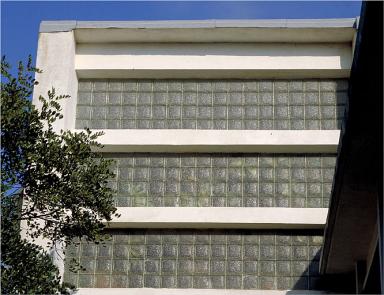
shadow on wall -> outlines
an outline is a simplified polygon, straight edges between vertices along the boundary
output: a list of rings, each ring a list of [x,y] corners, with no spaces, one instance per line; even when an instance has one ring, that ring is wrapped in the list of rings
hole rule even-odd
[[[304,290],[309,290],[313,291],[317,290],[321,291],[321,294],[327,293],[332,294],[339,293],[344,294],[348,294],[355,293],[355,288],[354,273],[331,275],[319,275],[319,259],[321,254],[321,250],[319,250],[314,257],[299,279],[294,285],[292,289],[286,293],[287,295],[306,294]]]

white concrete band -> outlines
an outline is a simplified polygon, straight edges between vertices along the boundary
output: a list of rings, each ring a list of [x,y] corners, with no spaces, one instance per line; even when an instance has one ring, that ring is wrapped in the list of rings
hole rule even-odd
[[[171,129],[106,129],[102,130],[105,134],[99,138],[99,142],[104,145],[103,152],[252,152],[275,153],[335,153],[339,142],[340,130],[193,130]]]
[[[287,72],[291,73],[297,71],[309,71],[313,79],[313,72],[332,71],[336,70],[348,77],[352,59],[350,43],[330,44],[262,44],[258,43],[248,44],[244,43],[236,44],[227,43],[217,44],[169,44],[161,43],[159,44],[78,44],[76,50],[76,58],[75,67],[79,77],[90,76],[91,73],[98,74],[107,72],[112,75],[116,71],[121,74],[134,75],[143,71],[157,74],[174,73],[174,78],[178,77],[178,72],[183,71],[184,75],[188,72],[192,75],[202,71],[207,75],[211,73],[217,75],[221,72],[232,71],[237,75],[239,71],[245,71],[249,74],[268,75]]]
[[[75,294],[80,295],[103,295],[107,293],[111,295],[123,295],[127,294],[132,295],[186,295],[184,294],[193,295],[305,295],[328,294],[324,291],[300,290],[247,290],[225,289],[179,289],[157,288],[88,288],[79,288]]]
[[[315,228],[322,228],[325,226],[328,208],[305,208],[247,207],[118,207],[118,212],[122,217],[113,219],[108,225],[111,228],[233,228],[256,229],[292,229]]]

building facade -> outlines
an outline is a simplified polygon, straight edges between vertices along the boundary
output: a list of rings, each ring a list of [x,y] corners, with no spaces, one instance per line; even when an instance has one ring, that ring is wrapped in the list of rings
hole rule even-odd
[[[347,91],[356,32],[354,19],[332,20],[192,21],[126,22],[42,22],[40,30],[37,66],[45,72],[36,76],[40,83],[34,94],[34,100],[53,86],[61,93],[72,95],[63,105],[64,119],[55,128],[79,130],[85,127],[106,132],[100,139],[105,157],[115,159],[116,178],[111,180],[111,185],[116,191],[115,201],[121,217],[111,222],[108,231],[113,237],[104,246],[82,242],[79,247],[67,248],[66,257],[78,260],[86,269],[77,273],[70,272],[67,264],[60,266],[65,280],[79,287],[79,294],[122,294],[128,291],[134,294],[182,294],[187,287],[192,294],[211,294],[225,291],[229,294],[286,293],[320,293],[328,290],[319,273],[319,262],[335,167],[340,131],[348,95]]]

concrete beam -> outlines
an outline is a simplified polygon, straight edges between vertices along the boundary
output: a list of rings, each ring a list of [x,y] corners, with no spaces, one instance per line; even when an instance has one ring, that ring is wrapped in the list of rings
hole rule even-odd
[[[79,288],[75,294],[80,295],[103,295],[107,293],[111,295],[123,295],[127,294],[134,295],[184,295],[188,292],[188,295],[303,295],[328,294],[324,291],[300,290],[246,290],[224,289],[183,289],[153,288],[107,288],[109,289],[101,288]]]
[[[192,77],[210,76],[215,78],[230,74],[234,77],[239,78],[239,74],[244,73],[249,74],[248,78],[278,76],[283,77],[290,74],[298,76],[306,74],[312,78],[328,73],[344,77],[348,77],[351,64],[351,43],[336,44],[231,44],[220,44],[78,44],[76,51],[76,70],[80,78],[97,78],[107,73],[113,77],[133,77],[138,74],[142,76],[145,72],[151,78],[177,77],[182,74],[183,78]]]
[[[111,228],[228,228],[259,229],[292,229],[323,228],[325,224],[328,209],[324,208],[288,208],[266,207],[161,207],[118,207],[118,212],[122,217],[113,219],[108,225]]]
[[[106,129],[102,130],[105,134],[99,138],[99,142],[104,145],[103,152],[254,152],[277,153],[336,153],[340,134],[340,130],[192,130],[170,129]]]

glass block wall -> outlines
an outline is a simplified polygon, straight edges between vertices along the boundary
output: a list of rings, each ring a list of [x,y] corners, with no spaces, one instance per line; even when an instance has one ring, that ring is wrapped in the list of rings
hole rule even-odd
[[[64,280],[82,288],[192,288],[237,289],[300,289],[304,290],[321,289],[318,267],[322,240],[322,230],[211,230],[122,229],[108,231],[112,237],[104,246],[80,241],[78,248],[73,245],[67,248]],[[274,80],[80,80],[76,116],[76,128],[89,127],[93,129],[180,129],[331,130],[340,129],[347,97],[348,80],[342,79]],[[116,190],[115,203],[118,207],[267,207],[328,208],[336,160],[336,154],[322,154],[192,153],[188,154],[162,153],[121,153],[104,155],[115,160],[115,178],[109,184]],[[86,269],[75,273],[69,271],[69,262],[73,257]]]
[[[123,154],[109,154],[105,157],[114,159],[116,178],[110,183],[117,192],[115,200],[116,206],[125,207],[179,206],[194,207],[198,206],[229,207],[328,207],[331,190],[336,158],[333,154],[191,154],[160,154],[127,153]]]
[[[319,281],[318,267],[319,253],[322,243],[322,231],[281,230],[165,230],[115,230],[110,232],[113,238],[104,245],[81,242],[79,246],[72,246],[66,251],[67,258],[74,258],[84,266],[85,270],[76,273],[70,272],[67,263],[65,271],[64,280],[72,283],[78,287],[117,288],[204,288],[227,289],[317,289]]]
[[[94,129],[263,129],[270,130],[289,129],[296,130],[309,129],[314,130],[339,129],[343,116],[347,93],[348,81],[342,79],[324,80],[319,80],[140,80],[79,80],[79,86],[76,121],[76,128],[88,127]]]

